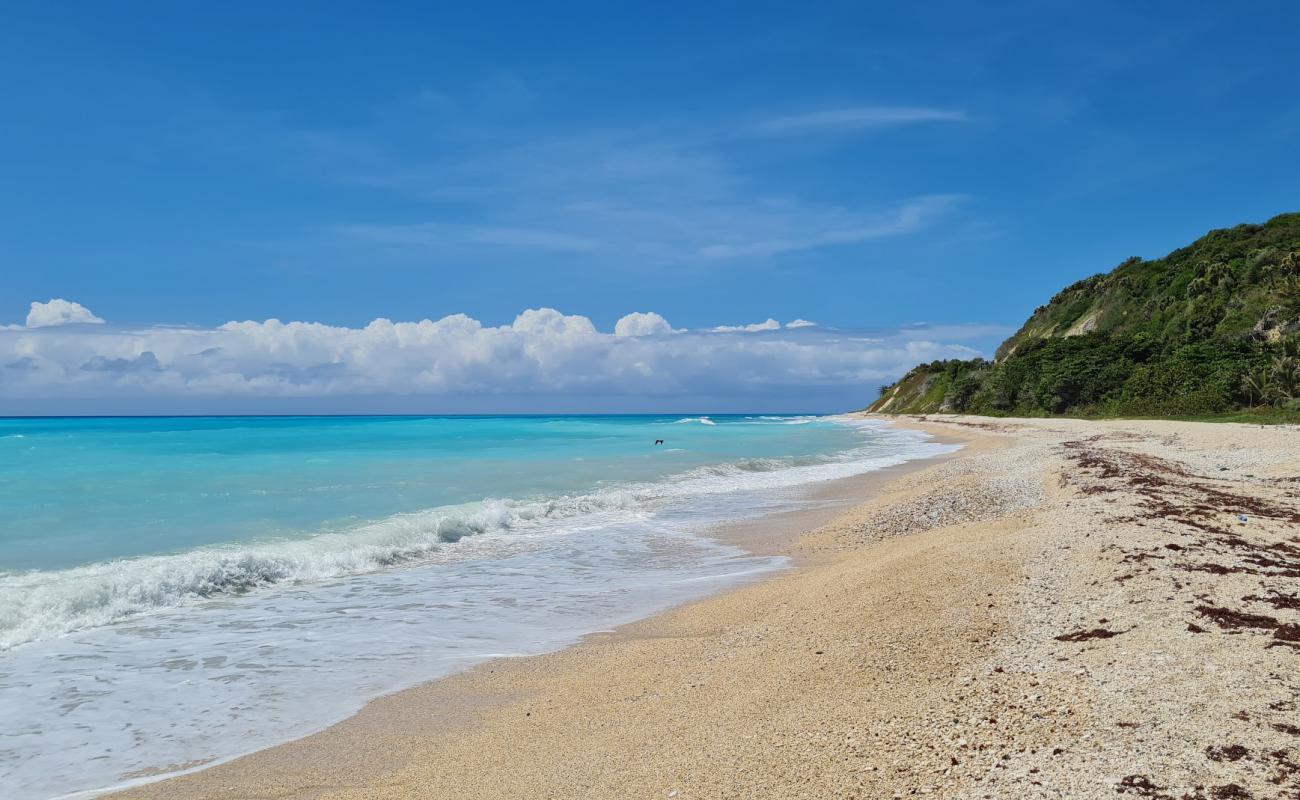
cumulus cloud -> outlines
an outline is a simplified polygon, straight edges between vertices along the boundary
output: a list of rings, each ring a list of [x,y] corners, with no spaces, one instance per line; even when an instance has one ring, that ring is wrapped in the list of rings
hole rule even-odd
[[[615,336],[624,337],[646,336],[672,333],[673,329],[664,317],[654,312],[633,312],[619,319],[616,323],[614,330]]]
[[[783,326],[787,329],[794,329],[810,327],[815,327],[817,323],[804,319],[796,319],[789,322]]]
[[[104,324],[104,320],[93,314],[90,310],[78,303],[55,298],[45,303],[32,302],[25,323],[28,328],[34,328],[74,324]]]
[[[544,308],[524,310],[510,325],[489,326],[462,314],[410,323],[378,319],[360,328],[275,320],[230,322],[215,328],[151,327],[131,330],[73,325],[0,328],[0,399],[30,398],[339,397],[381,396],[664,397],[706,396],[763,397],[764,393],[843,388],[854,396],[920,361],[974,355],[973,348],[924,336],[898,333],[873,336],[816,328],[787,332],[777,320],[706,330],[674,330],[666,318],[652,312],[631,313],[619,320],[612,333],[599,331],[589,318]],[[83,310],[84,315],[63,314],[57,319],[98,319]],[[800,319],[789,325],[807,328]]]

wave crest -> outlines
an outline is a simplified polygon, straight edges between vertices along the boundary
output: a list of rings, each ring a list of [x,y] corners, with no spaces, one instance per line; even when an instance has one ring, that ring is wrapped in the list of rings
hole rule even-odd
[[[863,450],[840,453],[839,457],[753,458],[699,468],[653,483],[606,487],[591,493],[526,499],[496,499],[393,516],[351,529],[301,538],[204,548],[187,552],[105,562],[63,570],[0,573],[0,650],[211,598],[239,594],[274,585],[328,580],[435,559],[442,550],[468,537],[507,532],[522,535],[562,532],[566,521],[599,524],[652,513],[659,502],[751,489],[788,487],[857,474],[948,449],[892,434],[894,447],[887,452]],[[681,422],[712,422],[702,417]]]
[[[635,493],[608,491],[587,495],[529,500],[494,500],[398,515],[344,532],[326,533],[302,539],[198,549],[184,553],[125,559],[56,571],[37,571],[0,575],[0,651],[29,641],[50,638],[77,630],[110,624],[139,614],[224,595],[236,595],[274,584],[327,580],[425,560],[445,546],[470,536],[535,526],[544,521],[624,508],[639,501]]]

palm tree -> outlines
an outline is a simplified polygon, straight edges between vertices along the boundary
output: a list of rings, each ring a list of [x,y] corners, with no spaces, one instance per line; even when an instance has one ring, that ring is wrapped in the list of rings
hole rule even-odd
[[[1249,407],[1253,408],[1258,403],[1267,401],[1269,394],[1270,375],[1267,369],[1260,369],[1252,373],[1248,373],[1242,377],[1241,388],[1247,399]]]
[[[1300,359],[1287,355],[1274,357],[1269,377],[1269,387],[1277,401],[1295,400],[1300,394]]]

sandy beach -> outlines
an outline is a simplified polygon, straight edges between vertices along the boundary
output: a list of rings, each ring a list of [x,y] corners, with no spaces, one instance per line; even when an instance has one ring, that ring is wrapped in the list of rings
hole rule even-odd
[[[959,798],[1101,797],[1194,798],[1300,797],[1300,429],[1142,421],[1025,420],[945,417],[896,420],[964,443],[956,456],[908,470],[880,473],[853,486],[862,501],[721,532],[760,551],[789,553],[796,568],[543,656],[492,661],[463,673],[379,699],[351,718],[317,734],[210,768],[113,795],[134,798],[885,798],[924,795]]]

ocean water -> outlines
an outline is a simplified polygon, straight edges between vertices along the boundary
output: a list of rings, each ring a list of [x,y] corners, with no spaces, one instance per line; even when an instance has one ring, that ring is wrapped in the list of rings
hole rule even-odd
[[[219,761],[311,732],[345,717],[372,698],[495,657],[542,652],[784,566],[780,558],[759,557],[707,537],[708,527],[722,520],[797,508],[814,485],[952,449],[872,422],[816,417],[304,417],[0,419],[0,798],[45,798],[86,795]]]

